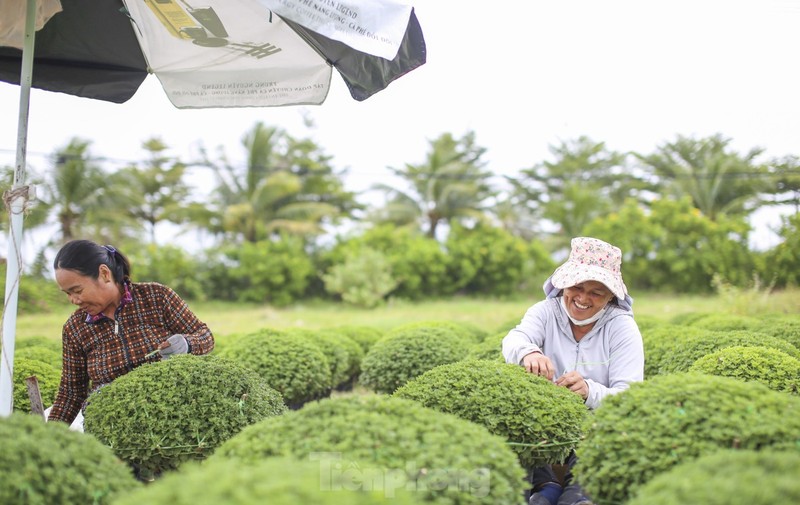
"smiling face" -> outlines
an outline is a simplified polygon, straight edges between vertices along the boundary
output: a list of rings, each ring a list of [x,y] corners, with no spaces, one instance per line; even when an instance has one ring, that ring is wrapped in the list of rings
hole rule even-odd
[[[98,278],[94,279],[69,269],[56,269],[55,274],[55,279],[61,290],[68,296],[70,303],[76,305],[93,316],[102,313],[112,314],[121,299],[120,289],[114,281],[111,273],[106,265],[100,265]]]
[[[570,316],[575,319],[580,320],[588,319],[604,308],[609,301],[614,297],[613,293],[602,283],[595,281],[587,281],[564,289],[563,294],[565,305]]]

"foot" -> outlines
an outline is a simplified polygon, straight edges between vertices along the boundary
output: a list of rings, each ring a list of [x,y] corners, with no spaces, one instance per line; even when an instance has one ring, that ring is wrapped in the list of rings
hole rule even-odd
[[[538,492],[532,494],[529,501],[529,505],[552,505],[550,501]]]
[[[582,491],[579,485],[575,484],[572,484],[565,487],[563,492],[558,502],[558,505],[595,505]]]

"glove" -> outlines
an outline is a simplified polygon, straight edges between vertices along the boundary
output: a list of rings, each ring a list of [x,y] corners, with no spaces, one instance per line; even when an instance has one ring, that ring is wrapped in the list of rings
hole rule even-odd
[[[162,359],[169,359],[172,355],[181,354],[186,354],[188,351],[188,343],[183,334],[175,334],[168,338],[166,342],[165,342],[160,345],[169,344],[165,347],[160,347],[159,352]]]

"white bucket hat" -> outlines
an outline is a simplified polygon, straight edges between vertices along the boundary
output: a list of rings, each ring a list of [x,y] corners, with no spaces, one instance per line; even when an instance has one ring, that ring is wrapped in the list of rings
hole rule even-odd
[[[591,280],[604,284],[617,298],[621,302],[625,302],[628,292],[622,278],[621,271],[622,254],[619,248],[601,240],[589,237],[576,237],[571,240],[571,251],[567,262],[557,268],[548,281],[558,291]]]

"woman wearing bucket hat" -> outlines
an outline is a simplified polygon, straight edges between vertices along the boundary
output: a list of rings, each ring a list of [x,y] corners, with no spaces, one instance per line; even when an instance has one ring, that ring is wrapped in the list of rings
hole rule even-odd
[[[528,372],[543,376],[581,396],[588,408],[595,409],[606,396],[623,391],[633,382],[644,380],[644,354],[641,334],[633,318],[632,302],[621,275],[622,250],[599,239],[588,237],[572,238],[569,258],[544,284],[545,299],[530,307],[519,324],[503,338],[502,351],[507,362],[523,366]],[[534,492],[530,500],[531,505],[580,505],[592,504],[577,484],[571,483],[571,473],[567,472],[563,492],[550,466],[532,470],[531,481]],[[566,463],[570,469],[576,461],[573,453]]]

